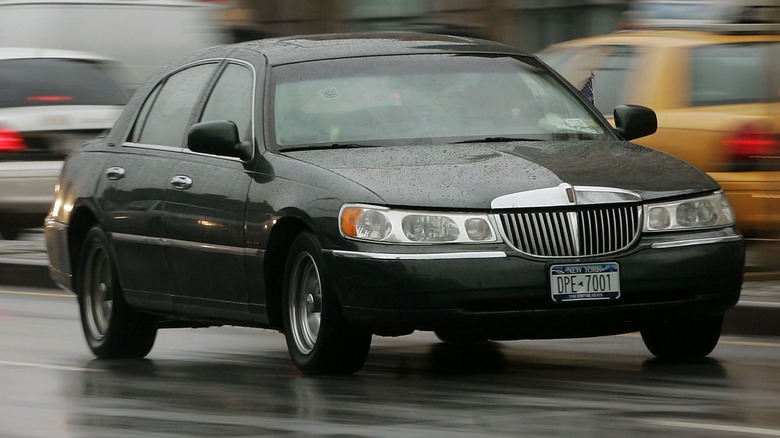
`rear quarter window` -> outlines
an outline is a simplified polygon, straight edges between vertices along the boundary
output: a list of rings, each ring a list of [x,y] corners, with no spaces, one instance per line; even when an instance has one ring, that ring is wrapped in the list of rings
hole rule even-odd
[[[36,58],[34,59],[13,59],[0,61],[0,107],[15,107],[53,105],[124,105],[128,98],[127,91],[111,76],[108,63],[85,60],[50,58]]]

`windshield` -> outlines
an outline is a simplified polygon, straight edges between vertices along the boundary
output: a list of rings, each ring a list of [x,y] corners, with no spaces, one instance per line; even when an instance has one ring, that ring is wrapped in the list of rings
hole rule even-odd
[[[438,142],[523,139],[536,140],[566,138],[605,138],[605,128],[585,106],[546,69],[515,58],[466,55],[411,55],[341,59],[285,65],[274,68],[272,75],[270,124],[273,142],[282,150],[301,147],[350,146],[365,144],[430,144]]]

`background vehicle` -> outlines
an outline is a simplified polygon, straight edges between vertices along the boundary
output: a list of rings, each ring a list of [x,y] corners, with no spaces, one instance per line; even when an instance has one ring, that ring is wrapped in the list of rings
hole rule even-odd
[[[45,229],[52,279],[78,295],[85,338],[96,357],[143,357],[151,351],[158,328],[227,324],[283,330],[292,360],[304,373],[352,373],[363,367],[373,335],[400,336],[419,330],[433,331],[445,342],[598,336],[639,330],[651,353],[674,359],[707,356],[718,342],[724,312],[737,303],[742,281],[744,246],[725,197],[711,178],[682,160],[625,141],[655,132],[656,114],[642,106],[616,107],[616,132],[570,86],[535,57],[490,41],[412,33],[315,35],[264,40],[203,50],[160,74],[137,91],[108,135],[84,145],[68,157]]]
[[[117,81],[121,68],[115,61],[93,54],[69,51],[22,48],[0,48],[0,158],[0,235],[7,240],[15,238],[20,228],[40,228],[53,199],[55,185],[62,166],[62,161],[69,152],[84,142],[106,132],[114,123],[128,97],[127,90]]]
[[[217,21],[219,6],[190,0],[121,0],[115,1],[91,0],[0,0],[0,46],[50,48],[83,51],[95,53],[118,60],[127,66],[128,74],[126,79],[131,86],[135,87],[166,64],[195,50],[228,42],[228,37]]]
[[[636,0],[629,11],[624,14],[623,28],[644,29],[674,28],[681,29],[710,26],[722,30],[743,32],[752,28],[760,32],[765,32],[768,24],[776,33],[780,28],[780,3],[776,0]]]
[[[606,116],[618,101],[650,106],[658,114],[658,132],[640,140],[639,143],[677,156],[706,171],[721,184],[734,206],[740,231],[750,236],[777,237],[780,226],[780,82],[780,35],[773,32],[756,32],[757,26],[748,26],[746,32],[734,33],[735,27],[727,26],[728,32],[717,32],[707,23],[704,30],[634,30],[555,44],[538,55],[578,88],[592,76],[596,107]]]

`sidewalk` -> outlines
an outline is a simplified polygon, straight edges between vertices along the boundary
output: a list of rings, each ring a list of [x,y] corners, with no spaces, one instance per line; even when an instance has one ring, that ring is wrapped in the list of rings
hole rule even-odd
[[[780,253],[780,245],[777,241],[769,242],[764,241],[749,243],[745,280],[740,301],[735,308],[727,312],[724,324],[724,333],[736,335],[780,336],[780,257],[775,256]],[[57,287],[48,276],[48,260],[45,250],[42,231],[34,230],[13,241],[0,240],[0,284],[48,288]]]

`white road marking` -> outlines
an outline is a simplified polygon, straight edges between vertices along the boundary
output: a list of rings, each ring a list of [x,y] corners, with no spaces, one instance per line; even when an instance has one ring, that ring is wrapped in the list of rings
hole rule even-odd
[[[746,434],[766,436],[780,437],[780,430],[776,429],[772,429],[731,425],[677,421],[658,419],[648,419],[642,421],[649,424],[669,427],[691,429],[732,433],[741,434]]]
[[[33,363],[26,362],[4,361],[0,361],[0,366],[7,366],[20,367],[35,368],[51,370],[64,371],[87,372],[98,372],[104,370],[98,369],[94,369],[79,367],[62,366],[56,365]]]
[[[76,298],[75,294],[63,292],[62,293],[46,292],[24,291],[14,290],[0,289],[0,294],[15,295],[41,296],[45,297],[68,298]]]

